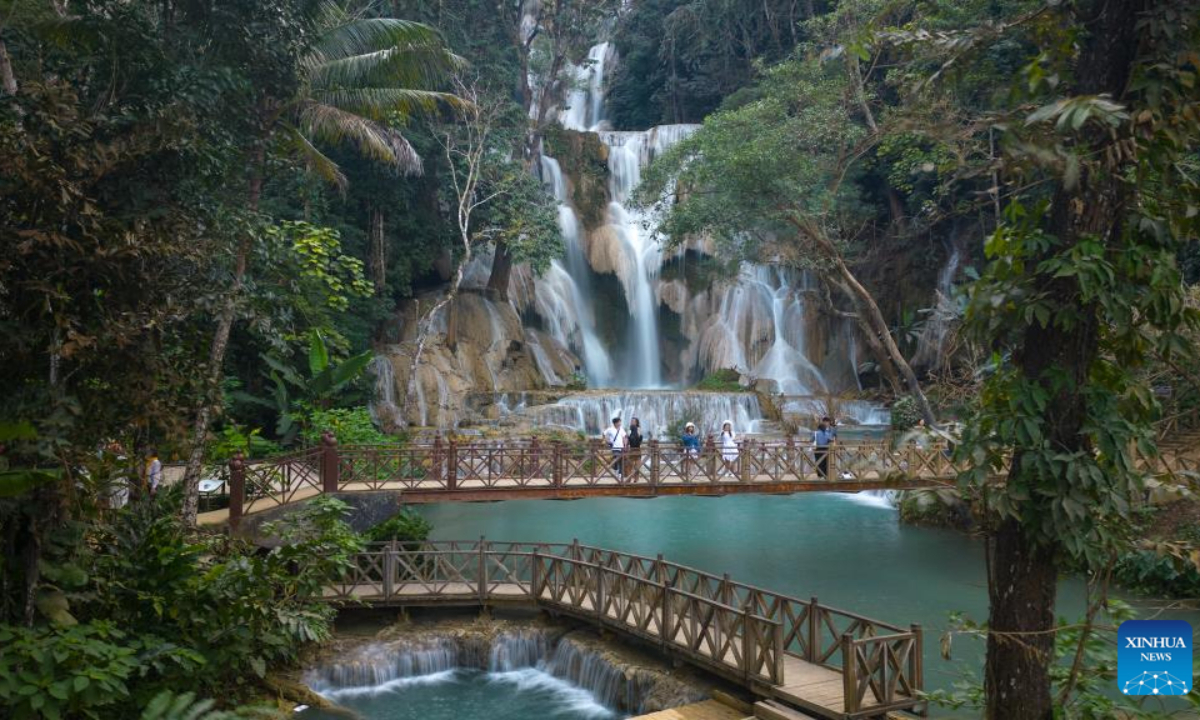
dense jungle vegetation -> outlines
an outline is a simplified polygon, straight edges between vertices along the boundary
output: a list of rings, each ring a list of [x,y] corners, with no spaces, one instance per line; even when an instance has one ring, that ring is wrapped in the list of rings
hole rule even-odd
[[[420,290],[449,284],[466,253],[491,251],[489,289],[503,298],[514,265],[542,270],[563,251],[553,202],[531,170],[573,76],[597,38],[610,39],[621,62],[608,92],[616,128],[703,121],[703,128],[656,161],[644,179],[641,202],[654,206],[673,183],[678,198],[658,209],[671,242],[710,237],[725,264],[761,259],[818,271],[826,311],[851,316],[872,348],[872,372],[932,427],[950,406],[960,417],[955,452],[973,467],[943,499],[962,504],[988,540],[990,617],[963,630],[988,638],[982,685],[943,700],[996,720],[1133,717],[1140,711],[1102,692],[1108,659],[1098,623],[1113,575],[1166,583],[1200,568],[1200,540],[1192,528],[1152,538],[1136,454],[1153,454],[1161,427],[1186,427],[1200,404],[1200,248],[1200,6],[1189,0],[988,1],[508,0],[386,1],[0,0],[0,714],[21,718],[219,717],[272,692],[267,676],[330,634],[330,614],[304,599],[341,570],[359,543],[337,502],[318,502],[270,531],[288,542],[270,552],[195,528],[202,468],[308,444],[330,429],[344,442],[400,442],[370,422],[364,373],[374,345],[396,335],[395,308]],[[937,308],[895,278],[935,276],[934,249],[955,246],[971,259],[966,289]],[[1056,579],[1066,570],[1086,573],[1092,590],[1087,622],[1056,634]],[[945,358],[923,363],[913,357],[918,311],[946,314],[953,340]],[[184,483],[150,498],[141,475],[153,452],[188,463]],[[133,502],[118,511],[109,507],[126,478],[133,478]],[[419,522],[403,517],[376,536],[393,537]],[[463,220],[463,198],[491,198]]]

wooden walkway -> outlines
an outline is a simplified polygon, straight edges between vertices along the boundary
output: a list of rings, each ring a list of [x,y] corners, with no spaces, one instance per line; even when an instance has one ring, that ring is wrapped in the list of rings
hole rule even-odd
[[[651,441],[639,451],[617,458],[599,442],[547,443],[535,439],[459,444],[452,441],[398,446],[339,446],[328,434],[321,446],[264,461],[246,462],[236,458],[228,465],[229,508],[201,514],[201,524],[238,523],[243,516],[300,501],[322,493],[388,491],[402,491],[404,503],[522,499],[572,499],[603,496],[644,497],[679,495],[779,494],[812,491],[853,491],[926,487],[953,483],[959,472],[943,445],[892,447],[886,442],[838,444],[829,449],[824,473],[813,448],[792,440],[779,442],[743,441],[735,458],[727,458],[710,442],[695,456],[684,455],[676,446]],[[1190,448],[1140,460],[1142,465],[1161,478],[1180,480],[1200,471],[1200,449]]]
[[[700,702],[631,718],[631,720],[754,720],[752,716],[749,716],[715,700],[708,700]]]
[[[355,558],[354,571],[326,591],[323,599],[331,603],[382,606],[455,606],[532,605],[554,613],[570,616],[659,647],[662,651],[724,677],[765,698],[771,698],[817,717],[840,720],[878,716],[892,710],[924,711],[918,694],[923,682],[921,626],[903,628],[823,605],[815,598],[799,600],[662,560],[574,544],[499,543],[482,540],[475,542],[429,542],[404,546],[394,543],[375,543]]]

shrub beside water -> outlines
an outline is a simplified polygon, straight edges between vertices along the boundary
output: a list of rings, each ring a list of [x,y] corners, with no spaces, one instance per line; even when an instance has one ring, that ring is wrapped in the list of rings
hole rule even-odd
[[[724,392],[739,392],[745,389],[739,384],[740,374],[737,370],[729,369],[721,369],[710,374],[701,380],[695,387],[697,390]]]

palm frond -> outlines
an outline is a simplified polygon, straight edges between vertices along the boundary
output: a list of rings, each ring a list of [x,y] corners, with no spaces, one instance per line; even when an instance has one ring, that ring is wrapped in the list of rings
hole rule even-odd
[[[309,170],[313,172],[324,180],[336,186],[339,190],[344,192],[349,183],[337,164],[313,145],[297,128],[286,124],[283,129],[285,142],[303,157]]]
[[[402,48],[408,49],[423,48],[439,49],[445,52],[445,42],[437,30],[425,24],[396,18],[347,18],[341,23],[326,29],[310,56],[312,62],[321,63],[387,49]]]
[[[406,116],[420,112],[433,113],[440,106],[462,109],[469,105],[454,94],[402,88],[359,88],[353,89],[312,90],[310,94],[312,101],[329,105],[378,121],[385,120],[390,113],[399,113]]]
[[[315,102],[306,102],[299,110],[300,129],[308,138],[334,143],[352,141],[366,157],[390,163],[409,175],[419,174],[422,168],[420,157],[408,141],[398,132],[372,120],[331,105]]]
[[[319,53],[313,53],[303,59],[308,83],[315,87],[327,87],[400,86],[418,88],[435,88],[467,63],[441,46],[393,46],[337,58],[324,59]]]

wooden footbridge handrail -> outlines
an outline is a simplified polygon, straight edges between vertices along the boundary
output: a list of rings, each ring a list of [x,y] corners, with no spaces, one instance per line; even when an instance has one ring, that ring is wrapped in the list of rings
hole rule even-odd
[[[326,591],[323,599],[331,603],[407,606],[528,604],[563,614],[657,645],[667,652],[735,681],[762,696],[780,699],[822,717],[844,719],[877,715],[890,710],[924,710],[920,697],[923,681],[921,626],[903,628],[821,604],[816,598],[801,600],[667,561],[574,543],[568,544],[492,542],[482,538],[476,542],[373,543],[354,558],[353,570]]]
[[[806,491],[857,491],[869,489],[926,487],[952,483],[960,471],[943,443],[892,445],[885,442],[839,443],[823,453],[793,438],[783,441],[741,441],[737,453],[728,453],[710,442],[693,456],[674,445],[651,441],[639,450],[616,456],[599,441],[546,442],[536,439],[462,443],[438,440],[424,444],[339,446],[328,433],[320,446],[262,461],[248,462],[236,457],[228,467],[230,505],[227,518],[235,526],[244,515],[284,505],[322,493],[391,490],[403,491],[406,503],[519,499],[570,499],[595,496],[647,497],[684,494],[788,493]],[[1199,450],[1137,457],[1142,468],[1168,482],[1187,482],[1200,476]]]
[[[411,503],[463,500],[485,500],[693,494],[777,493],[810,490],[855,491],[872,488],[925,486],[950,482],[958,473],[943,445],[892,447],[882,442],[835,444],[824,453],[796,440],[765,442],[753,440],[740,442],[736,456],[709,442],[693,455],[672,444],[651,441],[638,450],[616,456],[599,441],[545,442],[535,439],[464,443],[435,441],[427,444],[339,446],[328,433],[321,446],[266,460],[249,462],[236,457],[229,466],[230,521],[235,524],[243,516],[328,492],[400,490]]]

